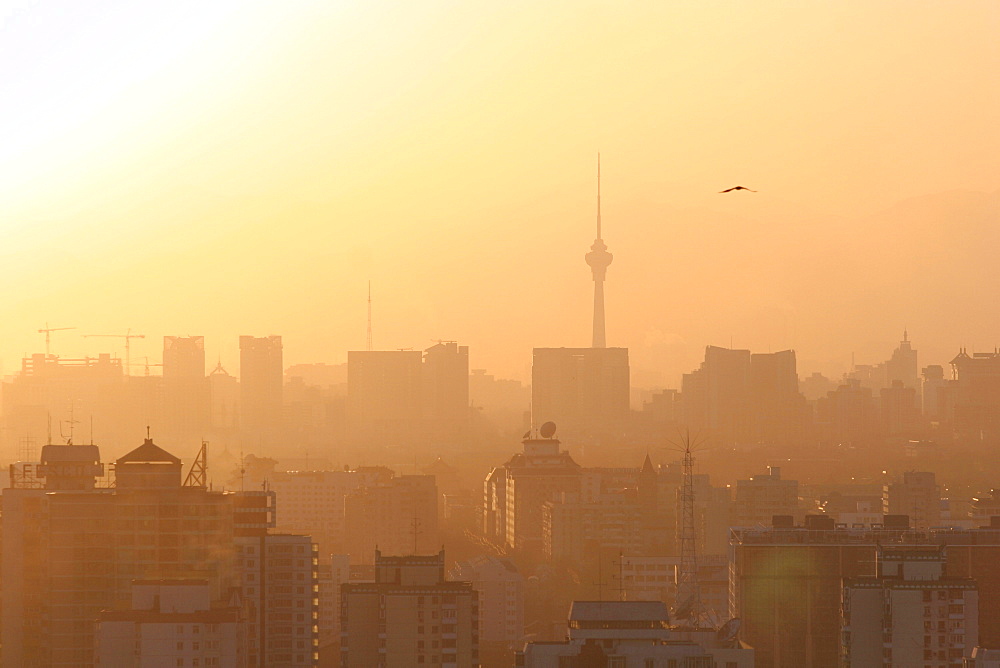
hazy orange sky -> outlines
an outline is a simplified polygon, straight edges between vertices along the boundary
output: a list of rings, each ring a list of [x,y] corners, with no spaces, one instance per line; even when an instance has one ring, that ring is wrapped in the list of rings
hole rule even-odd
[[[471,347],[472,365],[526,380],[532,346],[588,345],[592,283],[583,257],[594,237],[595,153],[602,152],[605,239],[615,257],[607,282],[608,342],[630,347],[637,383],[676,385],[680,373],[696,365],[706,344],[799,351],[800,372],[840,373],[851,363],[881,361],[907,326],[924,363],[946,363],[960,345],[984,350],[1000,343],[1000,314],[992,284],[1000,222],[1000,2],[424,2],[8,2],[0,4],[0,314],[0,356],[5,374],[17,369],[22,354],[43,351],[43,323],[80,329],[53,335],[54,352],[65,356],[124,351],[114,340],[82,339],[80,333],[134,330],[148,335],[131,353],[159,361],[162,334],[204,334],[209,353],[237,371],[238,334],[285,336],[285,363],[346,360],[345,350],[364,347],[367,280],[373,281],[376,348],[427,347],[433,338],[457,339]],[[715,192],[739,183],[761,192],[719,195]]]

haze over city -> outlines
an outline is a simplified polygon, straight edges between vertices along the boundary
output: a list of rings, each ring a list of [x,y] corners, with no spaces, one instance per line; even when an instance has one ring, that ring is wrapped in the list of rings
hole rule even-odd
[[[236,367],[238,333],[283,334],[288,362],[344,362],[344,351],[364,345],[366,282],[374,284],[374,336],[379,348],[422,347],[434,338],[458,339],[473,345],[473,366],[527,381],[532,345],[584,345],[590,304],[579,249],[593,234],[595,153],[602,151],[605,235],[617,259],[607,286],[610,343],[630,347],[635,368],[657,386],[673,385],[709,345],[798,350],[802,369],[836,375],[887,352],[907,326],[930,356],[943,362],[958,344],[991,351],[998,312],[975,288],[996,233],[998,144],[995,121],[1000,84],[990,73],[998,55],[996,3],[851,3],[835,6],[780,3],[620,3],[472,4],[300,3],[295,8],[257,3],[172,4],[168,7],[108,2],[73,4],[12,2],[5,8],[0,76],[3,87],[0,214],[5,292],[0,352],[7,373],[24,353],[40,349],[39,326],[73,325],[81,330],[205,334],[210,355]],[[113,341],[84,340],[71,332],[56,339],[60,354],[122,353]],[[760,192],[716,195],[736,183]],[[149,341],[134,344],[145,355],[158,355]]]
[[[9,0],[0,4],[0,285],[0,649],[0,666],[228,668],[1000,668],[1000,308],[989,291],[1000,234],[1000,3],[873,0],[865,3],[719,2],[173,2]]]

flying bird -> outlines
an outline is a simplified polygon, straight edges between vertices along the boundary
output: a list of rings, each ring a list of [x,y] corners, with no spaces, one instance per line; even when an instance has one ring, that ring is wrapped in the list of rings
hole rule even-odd
[[[727,193],[732,191],[741,190],[746,190],[750,192],[756,192],[758,191],[747,188],[743,186],[736,186],[722,191],[718,194]]]

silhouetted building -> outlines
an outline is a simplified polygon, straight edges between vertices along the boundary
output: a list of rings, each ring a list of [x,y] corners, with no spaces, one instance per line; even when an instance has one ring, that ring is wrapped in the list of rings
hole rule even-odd
[[[470,411],[469,404],[469,351],[467,346],[459,346],[453,341],[442,341],[424,351],[422,366],[422,419],[425,438],[438,445],[462,445],[468,437]]]
[[[750,373],[749,382],[752,435],[756,441],[768,443],[774,442],[783,443],[797,442],[802,436],[808,415],[805,399],[799,390],[795,352],[791,349],[774,353],[754,353],[750,355]]]
[[[958,434],[972,439],[996,441],[1000,436],[1000,353],[975,353],[970,356],[963,348],[951,362],[955,379],[944,393],[943,414],[953,425]]]
[[[696,430],[706,430],[724,440],[741,442],[751,438],[751,405],[750,382],[751,355],[749,350],[734,350],[707,345],[704,360],[698,369],[682,377],[682,396],[684,401],[686,421],[689,427]]]
[[[520,647],[525,633],[524,607],[525,601],[525,580],[511,560],[490,555],[481,555],[456,564],[449,574],[451,580],[470,582],[479,595],[479,634],[480,650],[484,664],[494,665]]]
[[[876,411],[871,389],[862,386],[858,379],[849,378],[836,389],[817,401],[816,412],[817,422],[822,435],[837,442],[857,442],[872,437],[876,428]]]
[[[282,340],[280,336],[257,337],[240,336],[240,424],[243,435],[252,444],[275,442],[281,439],[283,422],[283,357]]]
[[[914,388],[904,386],[902,381],[893,379],[891,387],[884,388],[880,392],[881,398],[880,403],[882,430],[884,434],[891,437],[895,436],[914,435],[920,428],[920,417],[917,392]]]
[[[925,529],[938,526],[941,518],[940,508],[941,502],[941,493],[933,472],[903,472],[901,479],[883,486],[883,513],[887,515],[905,515],[909,517],[913,527],[917,529]]]
[[[204,336],[181,337],[177,336],[165,336],[163,342],[163,355],[164,429],[176,438],[195,437],[200,438],[204,436],[210,423],[211,402],[208,383],[205,374]]]
[[[348,351],[348,387],[347,414],[349,439],[358,443],[409,444],[420,441],[422,412],[421,351]]]
[[[767,473],[754,475],[748,480],[739,480],[736,484],[734,516],[735,527],[769,526],[773,517],[777,515],[794,516],[798,514],[798,481],[781,479],[781,467],[769,466]]]
[[[345,499],[346,551],[350,554],[353,564],[369,558],[377,549],[388,555],[424,553],[440,544],[438,530],[438,492],[433,475],[404,475],[349,491]]]
[[[373,582],[353,582],[342,585],[341,633],[341,667],[346,668],[363,668],[426,665],[437,665],[472,668],[479,665],[479,595],[469,582],[453,582],[445,580],[445,560],[443,550],[437,554],[425,556],[383,556],[379,551],[375,552],[375,578]]]
[[[209,397],[209,423],[214,434],[223,434],[230,435],[235,434],[239,427],[240,413],[240,388],[238,380],[224,369],[220,362],[209,374],[207,378]]]
[[[904,331],[903,339],[893,353],[890,359],[885,363],[886,369],[886,384],[891,387],[893,383],[897,381],[901,383],[903,387],[912,389],[919,392],[920,388],[920,381],[917,351],[913,349],[908,337],[908,333]]]
[[[630,414],[630,375],[628,350],[624,348],[537,348],[533,350],[531,408],[533,418],[537,423],[556,421],[565,439],[572,439],[574,443],[613,443],[621,440],[627,427]]]
[[[923,413],[926,418],[932,420],[938,420],[941,416],[941,401],[940,394],[947,383],[944,377],[944,368],[940,365],[929,365],[923,369],[922,373],[923,377],[922,392],[923,406]]]

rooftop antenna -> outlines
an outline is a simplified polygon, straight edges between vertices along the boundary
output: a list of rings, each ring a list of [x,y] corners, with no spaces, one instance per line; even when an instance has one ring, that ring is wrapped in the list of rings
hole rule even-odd
[[[697,536],[695,526],[695,496],[693,480],[694,453],[701,443],[696,439],[692,442],[690,431],[686,431],[682,442],[675,447],[683,453],[683,472],[681,493],[682,509],[681,527],[681,559],[674,613],[677,618],[697,618],[701,612],[700,591],[697,567]]]
[[[368,284],[367,315],[367,332],[366,351],[373,351],[372,334],[372,311],[371,288],[371,282],[369,279]]]
[[[618,576],[619,584],[619,601],[624,601],[625,599],[624,587],[623,566],[623,551],[619,550],[618,566],[619,572]]]
[[[420,522],[419,518],[415,515],[412,520],[412,528],[414,545],[413,550],[413,554],[416,555],[418,554],[418,535],[419,529],[418,529]]]

